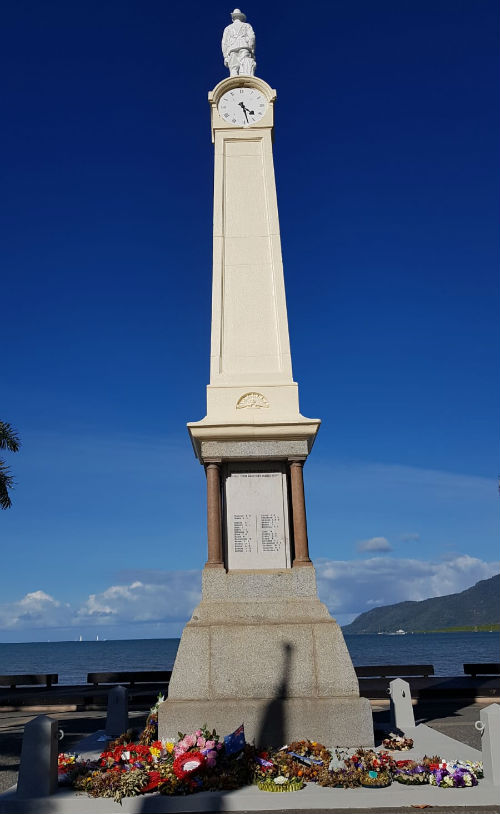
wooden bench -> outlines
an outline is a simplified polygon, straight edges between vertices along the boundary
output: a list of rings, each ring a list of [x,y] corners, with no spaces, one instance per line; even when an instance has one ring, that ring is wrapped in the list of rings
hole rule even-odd
[[[58,683],[58,674],[15,674],[13,675],[0,675],[0,686],[7,686],[14,690],[18,686],[27,686],[42,685],[49,687]]]
[[[473,678],[480,676],[489,676],[500,675],[500,663],[463,663],[464,674],[469,675]]]
[[[418,676],[427,677],[434,675],[434,667],[430,664],[420,664],[416,665],[372,665],[355,667],[355,671],[358,678],[370,678],[418,677]]]
[[[121,684],[126,683],[132,686],[137,683],[169,683],[172,671],[133,671],[111,672],[96,672],[88,673],[87,678],[87,683],[97,686],[100,684]]]

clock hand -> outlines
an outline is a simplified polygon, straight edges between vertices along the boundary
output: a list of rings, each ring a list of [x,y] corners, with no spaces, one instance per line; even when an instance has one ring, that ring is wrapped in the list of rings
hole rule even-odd
[[[244,113],[247,123],[248,123],[247,109],[243,101],[238,103],[242,109]]]

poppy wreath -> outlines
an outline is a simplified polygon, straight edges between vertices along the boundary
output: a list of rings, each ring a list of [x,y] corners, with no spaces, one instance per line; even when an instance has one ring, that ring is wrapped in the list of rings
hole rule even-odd
[[[200,751],[190,751],[176,757],[173,764],[173,769],[176,776],[180,781],[202,768],[206,762],[205,756]]]

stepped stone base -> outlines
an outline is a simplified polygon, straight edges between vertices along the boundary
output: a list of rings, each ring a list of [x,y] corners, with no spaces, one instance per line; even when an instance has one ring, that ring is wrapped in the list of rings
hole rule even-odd
[[[373,745],[373,727],[369,700],[360,698],[357,678],[340,628],[317,597],[315,573],[312,565],[277,571],[231,571],[205,568],[203,575],[203,598],[183,632],[169,688],[169,696],[159,709],[159,734],[161,738],[176,737],[178,731],[190,732],[205,723],[222,735],[230,733],[244,722],[247,741],[277,746],[294,739],[309,738],[333,746]]]

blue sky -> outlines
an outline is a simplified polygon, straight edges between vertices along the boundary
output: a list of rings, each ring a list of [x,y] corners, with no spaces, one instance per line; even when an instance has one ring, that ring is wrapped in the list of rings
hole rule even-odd
[[[211,277],[212,155],[207,92],[226,75],[218,45],[231,8],[225,4],[121,0],[41,3],[27,0],[4,9],[2,190],[2,363],[0,417],[17,427],[23,442],[21,453],[7,456],[17,479],[12,510],[0,513],[3,568],[0,640],[18,641],[100,635],[113,638],[178,634],[199,596],[199,572],[206,555],[204,474],[193,455],[184,423],[204,417],[209,355]],[[301,3],[271,4],[258,1],[244,8],[257,34],[257,74],[278,90],[274,149],[293,363],[304,415],[323,418],[323,425],[305,470],[311,553],[317,564],[321,596],[343,624],[373,605],[457,591],[497,572],[497,275],[498,7],[492,0],[473,3],[456,0],[319,0],[310,14]]]

